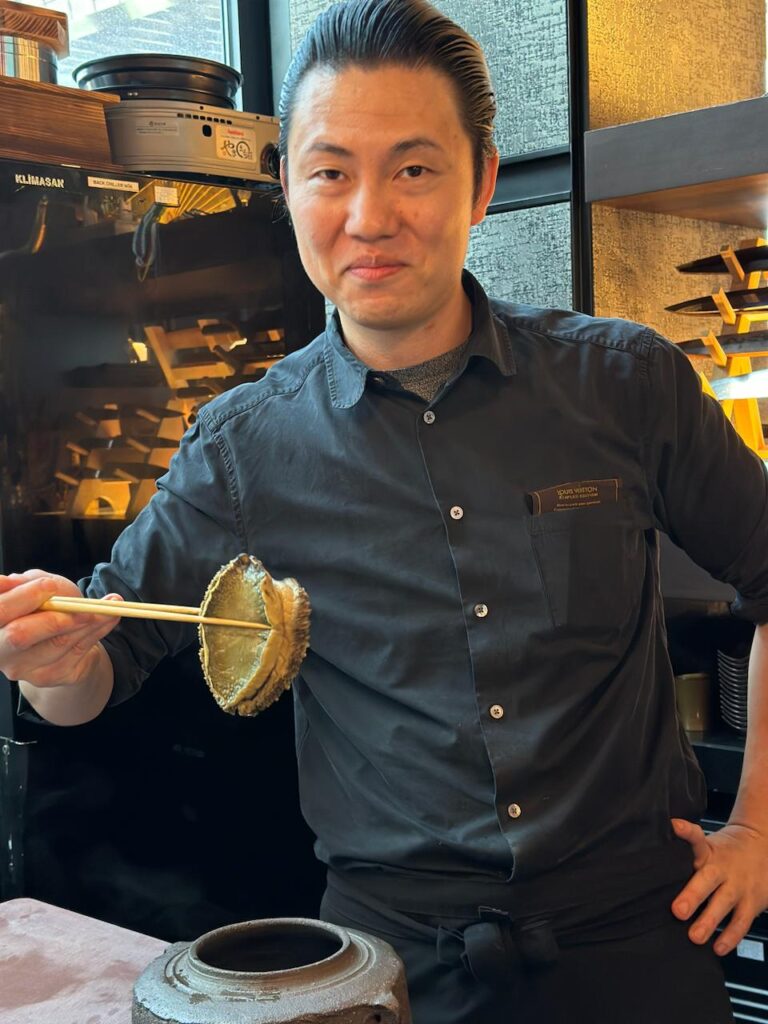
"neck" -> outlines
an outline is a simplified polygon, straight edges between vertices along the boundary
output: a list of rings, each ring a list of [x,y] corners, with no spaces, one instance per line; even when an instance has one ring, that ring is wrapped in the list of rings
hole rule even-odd
[[[355,356],[372,369],[391,370],[416,365],[443,354],[463,344],[470,335],[472,326],[472,307],[468,297],[462,288],[451,303],[445,306],[432,319],[418,325],[388,329],[370,328],[350,320],[339,309],[339,318],[345,342]]]

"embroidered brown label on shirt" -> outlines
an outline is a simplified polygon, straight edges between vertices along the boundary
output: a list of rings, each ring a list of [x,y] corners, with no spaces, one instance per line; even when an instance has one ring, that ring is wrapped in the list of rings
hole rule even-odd
[[[543,513],[567,510],[618,502],[621,481],[617,478],[606,479],[574,481],[535,491],[529,492],[528,497],[532,514],[539,515]]]

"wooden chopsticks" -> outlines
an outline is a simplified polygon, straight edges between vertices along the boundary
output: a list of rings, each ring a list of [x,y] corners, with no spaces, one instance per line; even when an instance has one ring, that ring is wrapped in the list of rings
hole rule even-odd
[[[54,596],[49,599],[41,606],[41,610],[50,610],[63,612],[96,614],[193,623],[212,626],[223,626],[261,630],[268,630],[273,628],[266,624],[240,620],[206,617],[200,615],[200,609],[192,606],[181,606],[125,601]]]

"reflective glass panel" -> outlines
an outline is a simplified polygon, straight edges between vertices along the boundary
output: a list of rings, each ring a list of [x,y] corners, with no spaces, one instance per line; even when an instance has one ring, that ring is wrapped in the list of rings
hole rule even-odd
[[[206,58],[226,63],[239,63],[239,59],[229,52],[229,13],[236,6],[228,0],[41,0],[40,5],[66,13],[68,17],[70,40],[70,56],[59,64],[59,85],[74,86],[71,71],[85,61],[107,56],[140,52],[149,53],[169,53]]]

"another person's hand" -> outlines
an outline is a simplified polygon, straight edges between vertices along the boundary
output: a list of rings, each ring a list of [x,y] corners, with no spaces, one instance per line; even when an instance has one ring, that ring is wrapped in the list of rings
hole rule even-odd
[[[676,835],[691,845],[694,857],[694,874],[672,903],[672,911],[679,920],[690,920],[699,908],[705,904],[687,932],[694,943],[703,944],[709,941],[716,928],[730,914],[730,919],[715,942],[714,949],[717,954],[724,955],[732,951],[746,934],[757,915],[768,908],[768,835],[745,825],[732,823],[707,836],[700,826],[686,820],[674,818],[672,824]]]
[[[111,616],[80,614],[39,610],[42,604],[53,595],[76,597],[82,596],[76,585],[66,578],[34,569],[18,575],[0,576],[0,670],[10,679],[23,680],[37,687],[50,687],[76,684],[86,677],[97,654],[97,643],[114,628],[119,619]],[[119,595],[108,595],[119,601]]]

